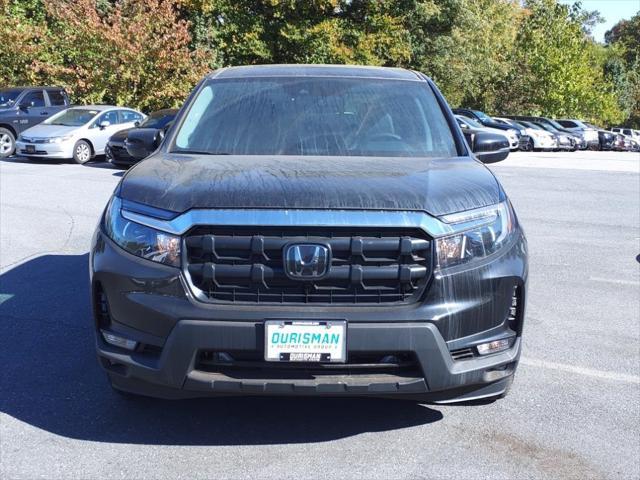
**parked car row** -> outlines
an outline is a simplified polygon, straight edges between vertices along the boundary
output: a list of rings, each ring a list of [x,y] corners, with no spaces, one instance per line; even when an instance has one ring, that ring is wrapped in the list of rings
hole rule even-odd
[[[598,150],[633,151],[640,151],[640,131],[622,127],[613,128],[609,131],[576,119],[551,119],[546,117],[505,115],[498,117],[492,117],[481,111],[465,108],[457,108],[453,110],[460,126],[463,130],[476,129],[483,129],[501,133],[506,136],[509,141],[511,150],[534,151],[572,151],[589,149]]]
[[[62,87],[14,87],[0,90],[0,158],[16,154],[29,158],[71,159],[80,164],[85,163],[99,155],[104,155],[108,161],[116,165],[129,166],[140,160],[141,156],[133,155],[129,135],[137,129],[154,129],[164,134],[171,125],[177,113],[177,109],[167,109],[154,112],[147,117],[144,113],[130,108],[106,105],[71,106],[67,92]],[[499,117],[491,117],[482,111],[466,108],[455,108],[454,112],[456,120],[466,137],[471,140],[476,133],[482,131],[505,137],[511,151],[571,151],[588,149],[627,151],[640,151],[640,131],[618,126],[608,131],[575,119],[552,119],[544,117],[506,115]]]
[[[15,87],[0,91],[0,159],[15,154],[29,158],[72,159],[78,163],[83,164],[99,155],[105,155],[107,160],[117,165],[131,165],[141,159],[130,156],[126,149],[127,134],[134,128],[157,128],[163,131],[169,127],[178,110],[173,109],[162,110],[147,116],[138,110],[110,105],[71,106],[68,95],[62,87]]]

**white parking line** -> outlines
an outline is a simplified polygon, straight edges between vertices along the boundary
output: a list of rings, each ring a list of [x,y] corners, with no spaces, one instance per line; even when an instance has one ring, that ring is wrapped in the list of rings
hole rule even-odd
[[[599,282],[612,283],[622,285],[640,286],[640,281],[627,280],[617,279],[613,279],[598,277],[590,277],[590,280]]]
[[[535,367],[568,372],[591,377],[628,383],[640,384],[640,376],[599,370],[571,365],[524,357],[520,359],[522,364]]]

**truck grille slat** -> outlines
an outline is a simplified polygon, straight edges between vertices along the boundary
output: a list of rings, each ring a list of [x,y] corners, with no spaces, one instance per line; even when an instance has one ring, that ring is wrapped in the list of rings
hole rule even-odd
[[[333,228],[314,228],[292,227],[288,228],[250,227],[196,227],[185,238],[185,271],[198,297],[212,302],[364,304],[414,301],[421,293],[431,273],[431,242],[421,230],[409,229],[400,231],[360,228],[354,230],[347,227]],[[290,243],[319,243],[330,247],[332,257],[329,272],[323,278],[316,280],[297,280],[289,278],[284,271],[283,249]]]

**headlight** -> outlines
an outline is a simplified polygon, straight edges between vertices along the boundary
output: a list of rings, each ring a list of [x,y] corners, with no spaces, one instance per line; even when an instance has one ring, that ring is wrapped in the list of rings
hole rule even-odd
[[[436,239],[437,259],[439,268],[445,268],[481,259],[497,251],[507,243],[515,229],[515,217],[509,202],[503,202],[493,206],[444,216],[439,218],[450,225],[455,229],[459,229],[460,233]]]
[[[180,267],[180,237],[133,222],[124,218],[121,213],[122,202],[120,198],[113,196],[104,216],[104,226],[106,234],[118,245],[131,254],[153,261],[176,267]]]
[[[58,144],[68,140],[72,138],[72,135],[66,135],[68,136],[56,137],[51,137],[48,139],[47,139],[46,143],[53,143]]]

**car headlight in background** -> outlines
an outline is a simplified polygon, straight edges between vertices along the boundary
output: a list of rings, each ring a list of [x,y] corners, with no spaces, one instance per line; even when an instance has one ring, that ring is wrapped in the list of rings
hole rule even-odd
[[[148,227],[124,218],[121,213],[122,203],[121,199],[115,196],[111,200],[105,212],[104,221],[105,233],[119,246],[131,254],[153,261],[176,267],[180,267],[180,254],[181,250],[180,237]]]
[[[58,144],[68,140],[72,138],[72,135],[66,135],[68,136],[55,137],[51,137],[45,140],[45,143],[51,143]]]
[[[461,232],[436,239],[437,260],[439,268],[444,268],[467,263],[484,258],[497,251],[506,244],[515,230],[515,216],[509,203],[505,201],[499,204],[488,207],[443,216],[439,218]]]

